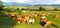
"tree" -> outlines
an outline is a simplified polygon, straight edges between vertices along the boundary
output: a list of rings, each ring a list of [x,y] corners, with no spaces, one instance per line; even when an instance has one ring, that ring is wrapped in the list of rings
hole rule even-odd
[[[45,8],[41,7],[38,9],[41,11],[45,11]]]
[[[18,14],[21,15],[22,14],[22,10],[18,8],[17,8],[16,12],[20,13]]]
[[[45,11],[47,9],[44,8],[41,10]]]
[[[3,2],[0,1],[0,11],[3,11],[3,6],[4,8]]]
[[[42,8],[42,7],[40,7],[39,9],[41,12]]]
[[[57,11],[57,8],[55,8],[54,11]]]

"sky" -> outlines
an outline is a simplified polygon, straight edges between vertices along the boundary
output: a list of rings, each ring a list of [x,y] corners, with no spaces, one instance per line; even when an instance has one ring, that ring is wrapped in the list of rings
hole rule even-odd
[[[3,2],[12,2],[23,3],[34,4],[60,4],[60,0],[0,0]]]

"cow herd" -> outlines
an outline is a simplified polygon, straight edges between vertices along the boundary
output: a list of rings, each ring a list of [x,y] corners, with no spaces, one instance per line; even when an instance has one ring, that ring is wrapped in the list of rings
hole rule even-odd
[[[45,17],[51,14],[51,12],[45,12],[37,13],[27,14],[20,16],[19,16],[18,12],[11,12],[10,14],[9,12],[9,17],[14,18],[12,19],[17,19],[17,23],[20,23],[18,24],[22,23],[33,24],[34,24],[38,16],[42,17],[41,18],[40,20],[43,24],[44,22],[44,27],[51,26],[52,22],[52,21],[49,20]],[[59,16],[59,14],[55,15],[54,14],[53,18],[58,18]]]

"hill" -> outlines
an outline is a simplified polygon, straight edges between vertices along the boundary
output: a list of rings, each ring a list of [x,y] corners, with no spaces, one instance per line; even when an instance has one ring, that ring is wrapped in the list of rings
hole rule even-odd
[[[15,6],[29,6],[31,5],[26,3],[22,3],[10,2],[3,2],[3,5]]]

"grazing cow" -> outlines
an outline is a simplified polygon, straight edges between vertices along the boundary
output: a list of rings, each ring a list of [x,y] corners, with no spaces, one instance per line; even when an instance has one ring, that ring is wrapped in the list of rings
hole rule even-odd
[[[47,13],[42,13],[42,16],[47,16],[49,14]]]
[[[33,23],[35,22],[36,18],[34,16],[33,19],[28,19],[32,16],[30,15],[25,15],[20,18],[18,18],[17,22],[20,23],[22,23],[27,22],[28,24]]]
[[[51,26],[52,22],[51,21],[47,21],[45,25],[44,26],[44,27]]]
[[[21,23],[25,20],[22,18],[17,18],[17,22],[20,23]]]
[[[9,16],[13,18],[18,18],[19,16],[16,12],[12,12],[8,14],[10,15]]]
[[[29,16],[25,15],[20,18],[19,17],[17,21],[19,22],[17,23],[21,23],[28,22],[29,18]]]
[[[44,17],[41,21],[43,24],[44,22],[44,27],[45,27],[49,26],[53,23],[45,18]]]
[[[38,13],[34,13],[31,15],[37,17],[38,15]]]
[[[34,13],[34,16],[37,17],[38,15],[38,13]]]
[[[41,22],[47,23],[45,22],[49,21],[45,18],[42,18],[44,19],[41,19]]]
[[[46,12],[46,16],[47,16],[51,14],[50,12]]]
[[[33,17],[28,20],[28,24],[32,23],[33,25],[36,19],[36,17],[31,16],[29,17]]]
[[[35,21],[35,20],[36,19],[29,19],[28,24],[32,23],[33,25]]]
[[[21,16],[23,17],[18,17],[17,20],[18,23],[22,23],[24,20],[25,16]]]
[[[14,18],[14,14],[11,14],[10,12],[9,16],[13,18]]]
[[[34,16],[31,20],[30,17],[33,15],[28,15],[26,16],[25,17],[25,18],[23,22],[27,22],[28,24],[33,23],[35,22],[36,18]]]
[[[29,18],[29,16],[26,16],[23,22],[28,22]]]
[[[47,16],[51,14],[50,12],[45,12],[40,14],[43,16]]]
[[[18,18],[19,16],[20,15],[16,14],[15,13],[14,18]]]
[[[45,12],[44,14],[41,15],[44,16],[45,16]]]
[[[54,18],[59,18],[59,14],[55,15],[54,14]]]
[[[49,11],[48,14],[51,14]]]
[[[42,16],[41,19],[46,19],[46,17],[44,16]]]

